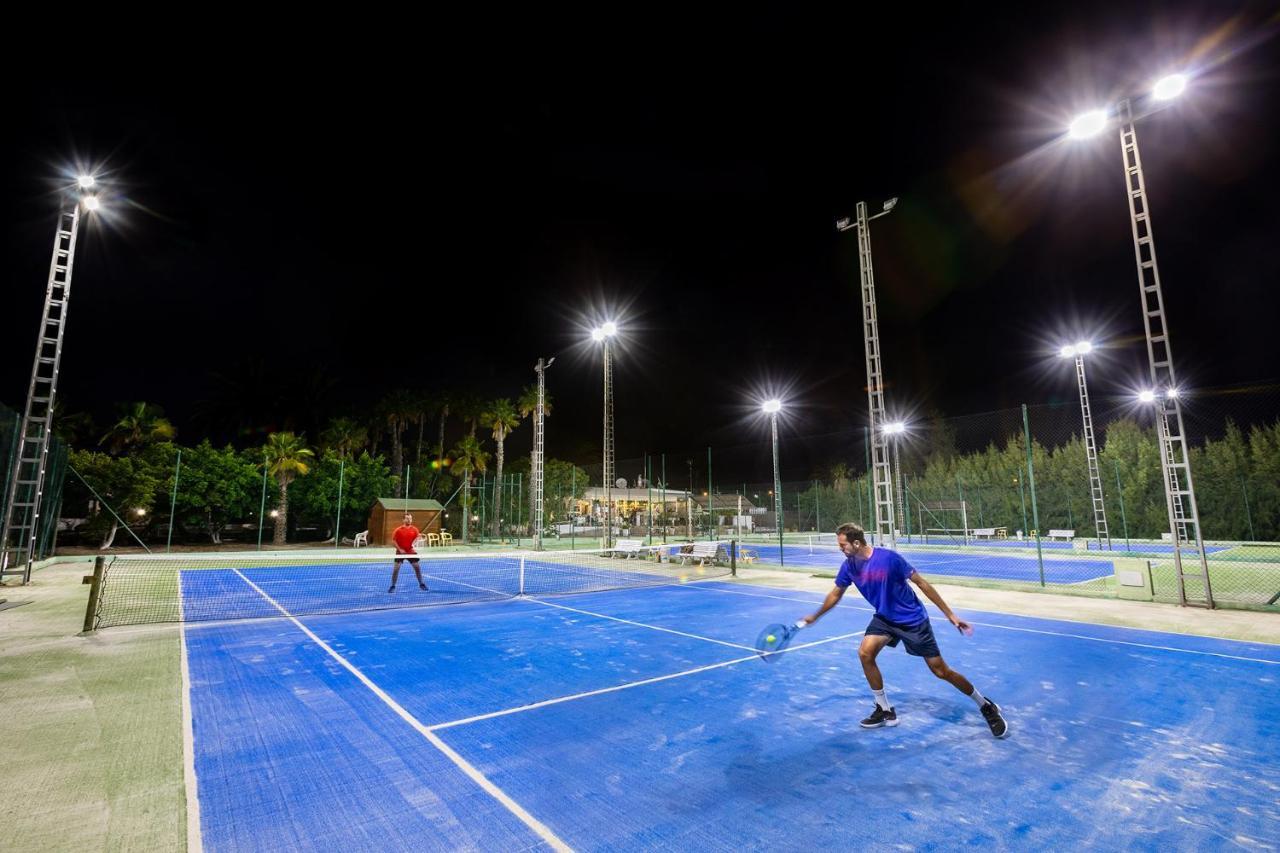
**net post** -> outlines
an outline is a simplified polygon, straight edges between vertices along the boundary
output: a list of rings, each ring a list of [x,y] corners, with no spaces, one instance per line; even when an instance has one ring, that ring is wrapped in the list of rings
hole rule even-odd
[[[95,558],[94,568],[83,628],[84,633],[92,633],[96,627],[97,608],[106,557],[100,555]]]
[[[177,448],[173,488],[171,498],[171,509],[169,518],[168,533],[166,544],[166,553],[170,553],[173,529],[174,525],[174,515],[176,508],[176,499],[180,474],[181,460],[181,448]]]
[[[711,447],[708,445],[707,452],[708,470],[707,474],[708,488],[707,493],[708,501],[707,505],[708,511],[708,541],[714,541],[718,526],[718,523],[714,529],[713,524],[717,520],[714,515],[713,508],[714,497],[713,493],[712,462]]]
[[[1032,521],[1034,526],[1040,581],[1042,587],[1046,586],[1045,579],[1042,549],[1040,535],[1040,526],[1034,474],[1031,439],[1029,429],[1029,422],[1027,406],[1024,402],[1022,406],[1022,411],[1027,460],[1028,480],[1032,509]]]
[[[266,449],[264,447],[263,472],[259,517],[258,525],[257,546],[257,550],[261,550],[264,520],[266,491],[268,471],[268,462]]]
[[[736,577],[737,553],[737,539],[730,539],[730,564],[731,576]]]
[[[525,563],[526,559],[524,555],[522,554],[519,559],[519,595],[525,595]]]
[[[338,487],[337,508],[334,532],[334,544],[335,550],[341,546],[340,527],[342,504],[342,495],[344,483],[345,465],[345,457],[340,457],[340,474]]]

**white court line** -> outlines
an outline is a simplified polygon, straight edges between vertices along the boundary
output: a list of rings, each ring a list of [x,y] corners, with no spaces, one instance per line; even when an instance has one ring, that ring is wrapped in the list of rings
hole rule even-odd
[[[202,846],[200,811],[198,795],[198,783],[195,766],[193,716],[191,702],[191,684],[187,651],[185,627],[180,625],[180,641],[182,696],[182,729],[184,761],[184,782],[187,810],[186,814],[187,828],[187,853],[200,853]]]
[[[569,846],[469,763],[345,658],[337,653],[324,641],[239,571],[235,569],[235,574],[278,610],[315,643],[352,674],[401,718],[417,731],[477,784],[557,851],[571,851]]]
[[[755,652],[754,647],[711,638],[662,627],[634,621],[599,613],[579,609],[533,597],[526,596],[516,600],[521,600],[541,605],[562,609],[572,612],[671,634],[718,644],[734,648]]]
[[[1094,582],[1099,580],[1103,580],[1114,575],[1102,575],[1075,582],[1068,583],[1063,585],[1080,585]]]
[[[1062,637],[1151,649],[1209,656],[1251,662],[1280,665],[1279,661],[1198,650],[1096,637],[1036,629],[979,622],[970,622],[971,625],[978,625],[1000,629]],[[1106,626],[1110,627],[1127,627],[1125,626]],[[1147,630],[1145,629],[1129,629],[1133,630]],[[1182,635],[1186,636],[1199,636],[1197,635]]]
[[[435,731],[527,711],[580,699],[634,688],[692,675],[761,658],[759,651],[750,655],[679,672],[614,686],[550,699],[502,710],[432,725],[428,729]],[[784,654],[862,635],[865,632],[859,631],[786,648],[770,654]]]
[[[1280,665],[1279,661],[1175,647],[1072,634],[1070,633],[970,621],[972,625],[1078,639],[1201,655]],[[1018,614],[1005,614],[1015,618],[1042,619],[1046,621],[1086,625],[1121,630],[1170,634],[1156,629],[1073,620],[1057,617],[1049,617]],[[705,592],[715,592],[781,600],[815,603],[805,599],[798,599],[703,586],[698,588]],[[1280,646],[1266,641],[1249,641],[1201,634],[1171,634],[1174,636],[1267,646]],[[854,609],[866,612],[875,612],[870,608],[854,605],[849,605]],[[814,597],[824,594],[815,592]]]

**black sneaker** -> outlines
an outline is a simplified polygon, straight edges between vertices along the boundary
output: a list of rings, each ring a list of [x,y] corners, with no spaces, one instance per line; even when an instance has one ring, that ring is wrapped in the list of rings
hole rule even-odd
[[[425,583],[421,582],[420,581],[419,586],[422,591],[427,591],[428,587]]]
[[[396,587],[393,583],[388,589],[388,593],[394,593],[396,588]]]
[[[993,735],[997,738],[1003,738],[1008,736],[1009,732],[1009,728],[1007,723],[1001,714],[999,707],[993,702],[989,700],[981,707],[981,712],[988,725]]]
[[[896,711],[892,708],[886,711],[876,704],[871,715],[861,721],[860,725],[864,728],[893,727],[898,725],[898,721],[896,715]]]

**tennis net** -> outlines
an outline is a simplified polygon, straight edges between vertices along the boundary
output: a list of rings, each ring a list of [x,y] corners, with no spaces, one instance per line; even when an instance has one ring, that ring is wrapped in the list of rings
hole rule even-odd
[[[104,565],[89,624],[96,628],[148,623],[214,621],[429,606],[527,596],[549,596],[681,583],[726,576],[732,572],[732,543],[718,543],[714,558],[697,558],[675,545],[626,554],[608,550],[420,554],[417,558],[427,590],[420,589],[411,563],[404,557],[395,591],[389,591],[395,555],[307,554],[144,555],[111,557]]]

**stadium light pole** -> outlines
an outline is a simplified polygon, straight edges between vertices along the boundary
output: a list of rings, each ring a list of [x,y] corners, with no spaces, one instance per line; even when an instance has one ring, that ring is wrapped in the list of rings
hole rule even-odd
[[[1111,550],[1111,544],[1105,510],[1105,503],[1097,454],[1097,450],[1088,395],[1085,368],[1085,356],[1092,352],[1095,346],[1089,341],[1083,340],[1073,344],[1063,345],[1058,352],[1062,359],[1072,359],[1074,363],[1081,406],[1085,449],[1096,533],[1099,549]]]
[[[1130,98],[1123,99],[1112,109],[1095,109],[1073,120],[1068,131],[1070,137],[1082,140],[1095,136],[1111,126],[1118,127],[1145,332],[1152,388],[1166,390],[1150,399],[1155,406],[1160,455],[1180,604],[1214,605],[1192,475],[1189,454],[1170,341],[1143,169],[1135,129],[1135,120],[1161,110],[1185,91],[1189,80],[1186,74],[1170,74],[1156,81],[1148,95],[1138,101],[1137,116]],[[1193,542],[1200,572],[1186,572],[1182,557],[1182,549]],[[1189,601],[1186,592],[1186,578],[1198,579],[1203,585],[1203,601]]]
[[[617,324],[610,321],[591,331],[592,340],[601,344],[603,367],[603,389],[604,393],[603,412],[603,484],[605,492],[605,526],[603,547],[612,547],[612,525],[613,509],[612,494],[615,454],[614,441],[613,374],[610,340],[617,335]]]
[[[896,496],[895,500],[897,527],[899,533],[906,529],[905,520],[905,488],[900,458],[900,446],[902,438],[906,430],[906,424],[900,420],[884,425],[884,432],[890,436],[893,446],[893,468],[896,478]]]
[[[534,368],[537,375],[537,398],[534,416],[534,443],[531,470],[534,524],[533,539],[533,551],[543,551],[544,498],[545,476],[545,435],[544,430],[545,408],[545,371],[556,361],[553,357],[548,360],[540,358]]]
[[[30,381],[13,462],[6,487],[3,524],[0,530],[0,582],[8,576],[21,576],[21,584],[29,583],[32,569],[40,543],[40,521],[52,430],[52,421],[68,313],[73,267],[82,210],[91,214],[101,210],[100,198],[93,193],[98,184],[94,176],[83,173],[63,195],[57,225]]]
[[[893,482],[886,437],[880,426],[886,422],[882,365],[869,229],[869,222],[889,214],[899,201],[896,197],[884,202],[881,213],[868,217],[866,202],[856,204],[856,219],[842,218],[835,225],[840,232],[857,230],[864,339],[872,457],[872,479],[876,525],[875,544],[895,548]]]
[[[785,566],[783,526],[783,508],[780,475],[780,465],[778,427],[778,415],[782,407],[781,401],[777,399],[770,399],[762,404],[762,411],[769,416],[771,424],[774,485],[773,489],[779,548],[779,564]]]

